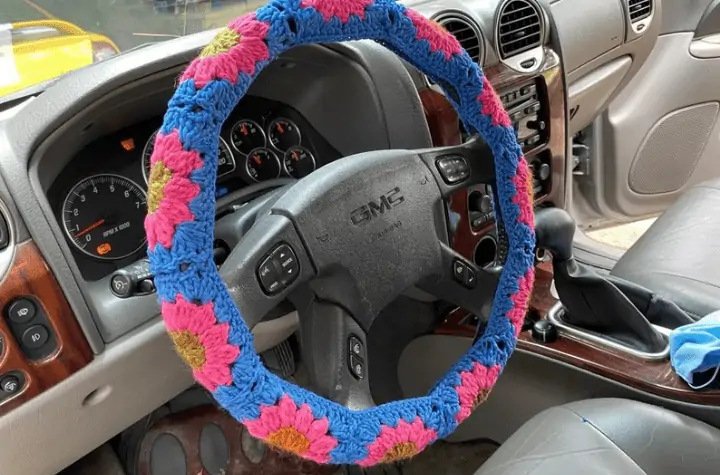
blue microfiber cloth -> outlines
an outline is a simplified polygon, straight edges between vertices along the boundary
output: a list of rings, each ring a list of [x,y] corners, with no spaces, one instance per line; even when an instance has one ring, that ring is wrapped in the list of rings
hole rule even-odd
[[[679,376],[683,379],[694,389],[703,389],[715,383],[720,372],[720,310],[708,315],[697,322],[679,327],[671,332],[669,339],[671,365]]]

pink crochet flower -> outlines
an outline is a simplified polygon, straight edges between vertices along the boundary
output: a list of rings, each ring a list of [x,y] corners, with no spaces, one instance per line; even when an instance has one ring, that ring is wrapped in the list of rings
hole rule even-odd
[[[516,175],[511,179],[517,191],[512,198],[513,202],[519,207],[520,215],[519,221],[531,227],[534,223],[533,209],[532,206],[534,199],[534,187],[533,178],[526,161],[523,158],[518,164]]]
[[[158,132],[155,139],[154,150],[151,159],[151,168],[148,180],[148,214],[145,219],[145,227],[150,249],[154,249],[158,243],[165,248],[171,248],[176,227],[181,223],[194,220],[194,216],[189,208],[189,204],[199,193],[200,187],[188,178],[189,174],[204,164],[197,151],[187,151],[183,149],[177,130],[173,130],[170,134],[164,135]]]
[[[215,317],[213,303],[202,304],[198,305],[187,301],[184,297],[178,295],[175,302],[163,302],[161,308],[162,314],[168,331],[178,353],[191,368],[195,379],[208,390],[214,392],[218,386],[232,384],[232,379],[230,367],[240,354],[240,349],[228,343],[229,323],[218,323]]]
[[[410,458],[422,451],[438,437],[435,430],[426,428],[421,418],[417,416],[411,424],[401,419],[396,427],[383,426],[379,435],[368,447],[368,456],[357,464],[361,466],[371,466],[380,463],[389,463]]]
[[[235,84],[240,72],[253,75],[258,63],[269,59],[269,51],[265,42],[269,25],[256,19],[255,13],[250,13],[240,17],[231,23],[217,35],[215,39],[205,48],[199,57],[193,60],[181,76],[180,81],[194,79],[196,88],[202,88],[212,80],[223,79]]]
[[[483,77],[483,90],[477,99],[481,104],[481,112],[491,118],[493,125],[497,126],[499,125],[508,127],[512,124],[508,115],[501,101],[491,84],[486,77]]]
[[[365,18],[365,8],[369,5],[373,3],[373,0],[302,0],[301,7],[306,8],[311,7],[316,9],[323,17],[326,22],[335,17],[339,18],[342,23],[347,23],[352,15],[358,16],[361,20]]]
[[[519,335],[521,331],[530,300],[534,282],[534,269],[529,269],[527,273],[518,280],[518,291],[511,296],[513,303],[513,308],[508,312],[507,316],[513,325],[515,332],[515,336]]]
[[[463,50],[457,39],[438,23],[425,17],[413,10],[408,9],[406,14],[413,23],[417,31],[416,38],[419,40],[425,40],[429,41],[431,52],[442,51],[448,61],[453,54],[461,54]]]
[[[484,402],[487,398],[491,389],[498,379],[502,367],[496,365],[488,369],[487,367],[476,362],[470,371],[460,372],[461,384],[455,388],[457,392],[460,405],[460,410],[456,416],[456,420],[459,424],[469,417],[475,408]]]
[[[243,422],[252,436],[262,440],[272,447],[295,454],[303,458],[319,463],[327,463],[330,459],[329,454],[338,444],[337,440],[328,434],[329,424],[327,418],[315,419],[309,406],[303,403],[299,409],[293,400],[285,393],[276,405],[270,406],[262,406],[260,410],[261,414],[257,419]]]

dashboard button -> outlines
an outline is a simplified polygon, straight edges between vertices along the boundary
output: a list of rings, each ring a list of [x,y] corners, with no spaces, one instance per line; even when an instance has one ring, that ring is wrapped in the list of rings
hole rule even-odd
[[[536,103],[529,106],[525,109],[525,114],[530,115],[537,113],[539,111],[541,107],[539,103]]]
[[[521,96],[525,96],[533,94],[536,92],[536,86],[534,85],[527,85],[529,86],[525,86],[520,89],[520,94]]]
[[[7,394],[14,394],[20,390],[20,381],[18,377],[13,375],[8,376],[4,377],[0,380],[0,390]]]
[[[30,321],[36,315],[36,306],[30,299],[19,299],[11,304],[8,309],[8,318],[15,323],[25,323]]]
[[[111,285],[111,290],[117,297],[124,298],[131,296],[132,292],[132,282],[128,275],[122,274],[117,274],[112,277],[110,287]]]
[[[31,349],[36,349],[41,347],[49,340],[49,335],[48,331],[44,326],[40,325],[33,325],[24,331],[22,335],[22,343],[26,348]]]

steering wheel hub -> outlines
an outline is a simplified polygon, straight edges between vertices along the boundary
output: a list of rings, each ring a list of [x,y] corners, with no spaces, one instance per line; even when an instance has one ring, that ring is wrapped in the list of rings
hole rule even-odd
[[[453,431],[487,396],[513,350],[526,312],[534,275],[534,231],[531,176],[501,102],[479,68],[445,29],[392,0],[278,0],[230,23],[184,72],[154,144],[149,185],[150,210],[146,222],[150,258],[165,322],[174,343],[196,378],[254,436],[276,447],[320,463],[374,465],[412,456]],[[468,129],[482,137],[453,148],[377,151],[344,158],[328,165],[263,203],[256,222],[241,238],[218,273],[213,260],[214,202],[219,128],[264,66],[294,45],[370,38],[383,43],[442,85]],[[367,366],[367,356],[353,351],[366,345],[365,333],[382,308],[412,285],[480,314],[479,290],[497,287],[492,313],[483,334],[426,397],[373,406],[366,371],[353,371],[347,360]],[[448,227],[454,224],[444,203],[459,188],[481,183],[492,184],[496,192],[495,213],[507,232],[510,250],[501,275],[486,273],[454,252],[448,242]],[[300,313],[304,358],[315,393],[268,373],[254,350],[251,329],[268,311],[289,298]]]

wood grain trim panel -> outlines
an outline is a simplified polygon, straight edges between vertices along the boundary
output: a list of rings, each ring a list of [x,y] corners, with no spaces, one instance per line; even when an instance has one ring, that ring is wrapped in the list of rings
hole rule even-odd
[[[2,305],[2,318],[0,318],[0,334],[3,344],[3,351],[0,357],[0,375],[13,371],[21,372],[25,379],[25,386],[17,393],[0,403],[0,415],[6,413],[65,379],[92,361],[92,352],[60,287],[34,242],[27,241],[16,246],[13,263],[8,273],[0,283],[0,305]],[[24,355],[14,337],[6,319],[5,307],[16,298],[22,296],[33,296],[41,306],[47,317],[57,342],[57,349],[53,354],[39,361],[29,361]]]
[[[518,349],[543,356],[590,372],[644,392],[675,401],[712,406],[720,405],[720,390],[695,391],[685,384],[683,380],[674,373],[669,361],[647,361],[603,347],[597,346],[562,333],[556,342],[547,344],[539,343],[533,340],[529,331],[519,334]],[[552,277],[552,263],[544,263],[538,266],[536,274],[536,282],[530,306],[541,318],[545,318],[548,311],[557,301],[550,292]],[[469,312],[458,308],[448,313],[436,333],[441,334],[474,338],[476,327],[465,323],[469,316]]]

